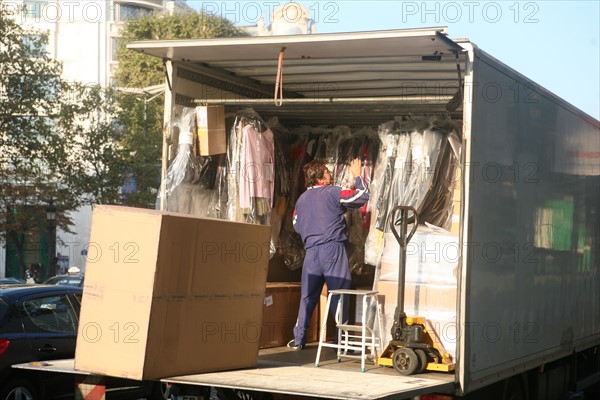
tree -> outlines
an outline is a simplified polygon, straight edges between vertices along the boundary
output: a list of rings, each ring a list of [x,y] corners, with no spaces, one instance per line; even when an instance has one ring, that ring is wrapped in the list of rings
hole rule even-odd
[[[245,32],[236,27],[228,20],[201,12],[188,12],[183,14],[146,16],[126,22],[121,32],[121,39],[118,55],[119,65],[116,76],[118,86],[122,88],[143,88],[163,84],[165,77],[161,60],[125,48],[125,43],[138,40],[202,38],[248,36]],[[158,96],[150,101],[151,97],[140,90],[136,95],[119,96],[124,115],[123,119],[126,130],[122,145],[129,150],[127,163],[131,169],[131,174],[137,185],[138,192],[130,195],[125,201],[127,205],[153,208],[156,201],[156,190],[160,183],[160,172],[162,144],[164,95]]]
[[[0,7],[0,236],[17,248],[20,276],[24,278],[25,266],[24,250],[28,242],[38,243],[36,239],[46,226],[45,206],[51,202],[61,206],[56,224],[66,231],[71,222],[65,212],[74,209],[79,205],[79,191],[69,186],[73,167],[69,156],[73,138],[64,134],[68,128],[61,120],[62,99],[68,95],[69,87],[60,77],[62,68],[59,63],[49,58],[45,50],[48,38],[45,34],[32,35],[27,33],[14,21],[12,12],[6,7]]]
[[[127,182],[127,174],[130,169],[127,164],[127,151],[122,144],[124,128],[123,121],[123,113],[118,104],[118,93],[110,88],[103,88],[98,85],[83,85],[79,83],[71,83],[70,88],[70,101],[63,103],[63,124],[69,126],[69,132],[72,137],[71,144],[71,159],[73,166],[71,186],[77,189],[81,195],[80,199],[81,203],[89,205],[98,204],[123,204],[125,195],[123,188]]]

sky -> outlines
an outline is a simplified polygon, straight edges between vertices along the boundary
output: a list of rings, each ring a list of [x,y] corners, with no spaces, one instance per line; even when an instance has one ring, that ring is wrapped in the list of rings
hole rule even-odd
[[[376,0],[370,1],[338,0],[312,1],[297,1],[308,9],[316,23],[316,33],[328,33],[447,26],[450,39],[466,38],[491,55],[595,118],[600,120],[600,1],[594,0],[580,1],[514,1],[393,1]],[[288,2],[283,0],[231,1],[210,1],[188,0],[188,4],[195,9],[222,16],[241,26],[257,24],[259,12],[268,24],[272,10]]]

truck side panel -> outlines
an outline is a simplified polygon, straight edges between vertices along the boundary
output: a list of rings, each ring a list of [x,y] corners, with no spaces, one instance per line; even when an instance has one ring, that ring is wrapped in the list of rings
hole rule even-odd
[[[576,349],[600,342],[600,212],[600,129],[596,121],[476,48],[473,72],[473,90],[472,105],[473,114],[469,160],[468,205],[466,216],[468,238],[463,247],[467,270],[460,288],[466,295],[462,332],[464,347],[464,390],[468,392],[492,382],[569,354]]]

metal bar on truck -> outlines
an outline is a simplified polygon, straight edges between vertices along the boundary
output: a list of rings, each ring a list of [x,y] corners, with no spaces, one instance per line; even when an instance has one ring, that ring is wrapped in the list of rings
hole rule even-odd
[[[359,97],[337,98],[299,98],[283,99],[283,103],[300,104],[316,104],[337,103],[341,104],[348,103],[374,103],[407,102],[409,99],[417,101],[420,103],[438,103],[442,104],[448,102],[453,96],[425,96],[415,95],[413,96],[401,96],[379,97]],[[193,101],[198,104],[272,104],[274,99],[255,98],[251,99],[197,99]]]

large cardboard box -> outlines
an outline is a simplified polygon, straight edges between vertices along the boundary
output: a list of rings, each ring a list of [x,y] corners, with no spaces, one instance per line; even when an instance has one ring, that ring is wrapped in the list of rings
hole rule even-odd
[[[405,279],[407,283],[420,283],[457,286],[458,263],[460,253],[458,236],[441,229],[419,226],[406,248],[406,262]],[[388,232],[384,235],[385,245],[380,261],[379,280],[390,281],[398,281],[400,245],[392,233]]]
[[[270,227],[255,225],[126,207],[96,206],[93,213],[85,282],[75,357],[75,369],[105,375],[137,379],[151,379],[256,366],[269,252]]]
[[[446,285],[405,283],[404,310],[408,316],[422,316],[429,320],[448,353],[455,356],[457,339],[457,289],[455,285]],[[376,281],[375,284],[382,313],[382,331],[381,336],[384,346],[391,340],[391,330],[394,320],[394,315],[397,304],[398,282],[386,281]]]
[[[215,106],[200,106],[196,107],[197,132],[200,151],[200,155],[204,156],[211,155],[221,154],[226,152],[226,139],[225,114],[223,105]]]
[[[260,342],[260,348],[268,348],[281,346],[285,346],[289,340],[293,339],[293,329],[296,323],[301,295],[301,283],[267,283],[263,311],[263,318]],[[311,324],[307,334],[307,343],[318,341],[319,325],[319,313],[316,308],[311,320]]]

